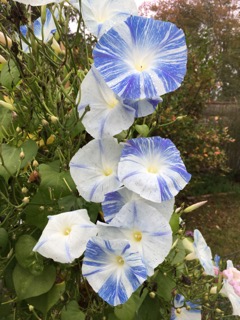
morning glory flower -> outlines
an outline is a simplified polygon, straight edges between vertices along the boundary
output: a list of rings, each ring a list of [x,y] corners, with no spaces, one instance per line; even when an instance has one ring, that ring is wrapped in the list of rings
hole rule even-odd
[[[188,260],[199,259],[200,263],[204,269],[206,274],[209,275],[213,276],[215,275],[214,268],[213,260],[211,250],[209,246],[207,246],[206,242],[200,231],[196,229],[195,228],[194,233],[193,252],[187,255],[185,259]]]
[[[41,17],[34,21],[33,26],[33,31],[36,38],[46,43],[50,41],[56,31],[56,27],[53,16],[52,15],[49,9],[47,9],[46,12],[46,19],[44,25],[42,25]],[[26,40],[29,41],[27,37],[28,28],[25,24],[24,26],[20,26],[20,31]],[[22,50],[26,53],[28,53],[30,49],[29,50],[29,46],[26,42],[22,41]],[[55,16],[58,17],[58,13],[56,13]]]
[[[104,214],[104,218],[107,223],[108,223],[112,220],[125,204],[130,202],[133,201],[141,200],[145,202],[146,204],[151,206],[158,210],[165,218],[169,221],[173,212],[174,202],[174,198],[170,199],[170,200],[159,203],[157,203],[143,199],[137,194],[123,187],[117,191],[109,193],[106,194],[103,202],[102,203],[102,209]]]
[[[227,269],[223,271],[223,275],[224,279],[223,282],[223,286],[220,292],[222,294],[228,297],[232,305],[233,311],[233,315],[238,316],[240,316],[240,271],[235,268],[234,268],[233,264],[231,260],[227,260]]]
[[[175,90],[180,86],[186,72],[187,50],[183,31],[170,22],[165,22],[137,16],[131,16],[124,22],[120,23],[113,27],[101,37],[93,51],[94,64],[101,74],[109,87],[118,95],[125,99],[137,100],[140,99],[151,99]]]
[[[170,140],[159,137],[152,137],[150,138],[138,138],[127,141],[124,145],[118,169],[118,175],[121,182],[129,189],[146,199],[155,202],[160,202],[169,200],[175,196],[179,191],[183,189],[190,179],[191,175],[187,172],[178,150]]]
[[[112,138],[101,139],[93,140],[81,148],[73,157],[70,162],[70,173],[76,185],[80,195],[87,201],[102,202],[106,193],[117,190],[121,185],[117,175],[117,168],[120,157],[122,146],[118,144],[116,139]]]
[[[125,303],[130,297],[133,292],[146,280],[147,276],[146,271],[139,253],[134,251],[126,240],[105,240],[98,237],[93,237],[87,244],[85,255],[82,268],[83,276],[86,277],[89,283],[102,299],[114,306]]]
[[[155,111],[158,104],[163,101],[161,97],[153,97],[155,98],[147,99],[140,99],[136,100],[124,99],[125,104],[126,104],[132,107],[135,111],[135,118],[144,117],[151,114]]]
[[[137,201],[132,201],[123,206],[122,208],[109,224],[98,222],[98,236],[103,237],[106,239],[127,239],[133,249],[139,252],[148,271],[148,275],[151,276],[154,271],[153,269],[163,262],[170,250],[172,245],[172,230],[166,218],[154,208],[141,200],[135,200]]]
[[[126,130],[133,124],[135,115],[135,109],[125,104],[120,97],[117,96],[107,85],[97,70],[93,66],[84,79],[81,85],[81,100],[78,106],[79,117],[83,115],[86,106],[89,105],[91,109],[85,115],[82,120],[87,132],[97,139],[109,136],[113,136],[124,130]]]
[[[80,210],[72,211],[59,214],[58,215],[48,216],[49,221],[44,229],[40,238],[37,243],[33,249],[33,251],[36,251],[45,257],[53,259],[55,261],[63,263],[71,263],[74,259],[78,258],[82,255],[85,250],[88,240],[97,233],[96,225],[91,222],[87,213],[88,210],[82,209]]]
[[[81,10],[84,22],[87,27],[91,33],[97,37],[99,37],[105,32],[113,26],[113,25],[121,22],[131,15],[138,15],[138,10],[135,1],[133,0],[122,1],[118,0],[81,0]]]
[[[185,320],[201,320],[201,312],[200,305],[196,304],[193,303],[189,301],[185,302],[185,298],[182,295],[178,294],[177,294],[174,299],[174,307],[176,308],[172,308],[170,320],[176,320],[180,319]]]

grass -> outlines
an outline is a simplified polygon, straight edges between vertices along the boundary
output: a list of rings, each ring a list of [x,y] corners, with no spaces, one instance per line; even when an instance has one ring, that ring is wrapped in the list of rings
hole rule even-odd
[[[199,229],[200,230],[209,246],[211,247],[213,255],[217,254],[226,259],[230,259],[234,261],[234,263],[240,265],[240,194],[236,193],[224,193],[219,194],[205,196],[198,196],[191,200],[188,204],[206,200],[208,201],[204,206],[190,213],[185,215],[187,230]]]

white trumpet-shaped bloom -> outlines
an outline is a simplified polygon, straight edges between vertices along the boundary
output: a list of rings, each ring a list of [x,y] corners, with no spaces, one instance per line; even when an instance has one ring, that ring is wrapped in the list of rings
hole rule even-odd
[[[94,237],[88,241],[82,268],[83,276],[85,276],[92,287],[99,295],[103,299],[111,305],[115,306],[116,305],[125,303],[130,297],[133,292],[146,280],[147,276],[146,269],[143,264],[141,257],[138,252],[134,251],[130,246],[129,242],[125,240],[105,240],[98,237]]]
[[[223,271],[223,275],[224,279],[223,282],[223,286],[220,292],[222,294],[228,297],[232,305],[233,311],[233,315],[238,316],[240,316],[240,271],[235,268],[234,268],[233,264],[231,260],[227,260],[227,269]]]
[[[118,95],[125,99],[137,100],[140,99],[152,99],[175,90],[180,86],[186,72],[187,52],[185,37],[183,31],[170,22],[165,22],[137,16],[132,16],[123,22],[116,25],[109,30],[101,37],[93,51],[94,64],[101,74],[109,87]]]
[[[200,263],[204,269],[206,274],[209,275],[213,276],[215,275],[214,271],[214,267],[212,255],[210,247],[207,245],[205,240],[201,233],[198,229],[194,229],[194,235],[193,250],[191,253],[186,256],[186,260],[188,260],[199,259]]]
[[[179,193],[179,191],[183,189],[190,180],[191,176],[186,170],[185,166],[176,147],[170,140],[159,137],[152,137],[150,138],[139,138],[130,140],[125,143],[121,156],[118,169],[118,175],[121,182],[129,189],[146,199],[155,202],[160,202],[169,200]]]
[[[62,213],[57,215],[49,216],[48,217],[49,220],[40,238],[37,243],[33,249],[33,251],[36,251],[45,257],[53,259],[55,261],[62,263],[71,263],[75,259],[80,257],[86,249],[86,245],[89,239],[97,233],[96,225],[91,222],[87,213],[87,210],[83,209],[74,211]]]
[[[176,308],[172,308],[170,320],[196,320],[201,320],[201,309],[200,305],[193,303],[189,301],[185,301],[185,299],[183,295],[177,294],[174,299],[174,307]]]
[[[101,139],[93,140],[80,149],[73,157],[70,162],[70,173],[76,185],[80,195],[87,201],[102,202],[105,194],[117,190],[121,185],[117,175],[117,169],[120,157],[122,146],[118,144],[116,139],[112,138]]]
[[[84,79],[81,85],[81,99],[78,106],[79,116],[83,115],[86,106],[89,105],[90,109],[84,116],[82,122],[85,127],[87,132],[97,139],[109,136],[113,136],[124,130],[126,130],[134,123],[135,109],[124,103],[107,85],[97,70],[93,66]]]
[[[163,262],[170,250],[172,245],[172,230],[166,218],[154,208],[141,200],[135,200],[137,201],[132,201],[123,206],[119,212],[112,220],[109,224],[106,224],[98,222],[98,235],[107,239],[127,239],[133,249],[139,252],[148,271],[150,277],[153,273],[153,269]]]
[[[160,213],[169,221],[173,212],[174,202],[174,198],[160,203],[156,203],[142,198],[137,194],[133,192],[128,189],[123,187],[117,191],[106,194],[103,202],[102,203],[102,209],[104,214],[104,218],[107,223],[108,223],[112,220],[125,204],[132,202],[130,201],[140,200],[144,201],[147,205],[154,207]],[[145,218],[147,219],[147,212]]]
[[[81,10],[84,22],[87,27],[91,33],[97,37],[99,37],[114,25],[119,23],[125,20],[131,15],[138,15],[138,10],[136,4],[134,0],[120,1],[122,0],[81,0]]]
[[[46,19],[44,25],[42,25],[41,17],[34,21],[33,26],[33,31],[36,38],[46,43],[50,41],[56,31],[56,27],[53,16],[52,15],[49,9],[47,9],[46,12]],[[27,38],[28,27],[25,25],[20,27],[20,30],[22,34],[27,41],[30,41],[28,37]],[[23,41],[22,42],[22,50],[26,53],[30,52],[29,51],[29,47],[27,43]],[[55,14],[55,18],[58,18],[58,13],[56,10]]]

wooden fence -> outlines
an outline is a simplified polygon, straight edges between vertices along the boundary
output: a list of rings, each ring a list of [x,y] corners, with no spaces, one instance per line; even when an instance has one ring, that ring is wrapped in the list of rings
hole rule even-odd
[[[203,118],[207,119],[211,117],[220,117],[222,125],[229,127],[229,133],[231,137],[235,139],[235,142],[231,143],[226,146],[226,149],[229,160],[229,164],[230,168],[237,172],[240,172],[240,104],[235,103],[221,102],[212,102],[207,104],[205,109],[203,113]],[[216,121],[216,125],[218,125],[217,123]]]

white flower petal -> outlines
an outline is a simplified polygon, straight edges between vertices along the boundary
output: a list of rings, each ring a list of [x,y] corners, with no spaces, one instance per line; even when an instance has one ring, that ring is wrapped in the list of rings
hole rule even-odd
[[[195,320],[201,320],[201,306],[197,304],[192,303],[189,301],[186,302],[186,304],[189,308],[190,307],[188,311],[184,306],[185,299],[182,295],[178,294],[177,294],[174,299],[174,308],[172,308],[170,320]],[[177,311],[175,308],[181,308],[180,309],[180,313],[178,309],[178,313]]]
[[[207,246],[206,242],[201,233],[199,230],[195,229],[194,232],[194,243],[193,243],[196,256],[198,258],[206,273],[208,275],[214,276],[215,275],[214,271],[214,267],[213,263],[211,250],[209,246]]]
[[[117,168],[122,148],[117,142],[117,140],[113,138],[108,138],[100,140],[92,140],[76,153],[71,160],[70,165],[70,172],[73,179],[81,196],[88,201],[99,202],[103,200],[106,193],[117,190],[121,185],[117,175]]]
[[[131,15],[137,15],[138,11],[136,4],[134,0],[121,1],[117,0],[82,0],[81,4],[82,8],[82,15],[85,23],[90,32],[94,34],[95,36],[99,37],[105,32],[113,26],[113,25],[123,21]]]
[[[42,255],[46,257],[62,263],[71,263],[75,259],[80,257],[83,253],[85,251],[86,245],[90,237],[95,236],[97,232],[96,225],[91,222],[85,209],[62,213],[54,216],[49,216],[49,220],[40,238],[35,246],[32,250],[38,252]]]
[[[135,109],[123,103],[121,99],[108,87],[99,73],[93,66],[84,79],[81,86],[81,100],[78,107],[79,115],[81,117],[87,105],[90,105],[90,110],[84,117],[82,121],[85,127],[87,132],[91,134],[95,138],[101,138],[109,136],[113,136],[124,130],[126,130],[133,124],[135,113]]]

